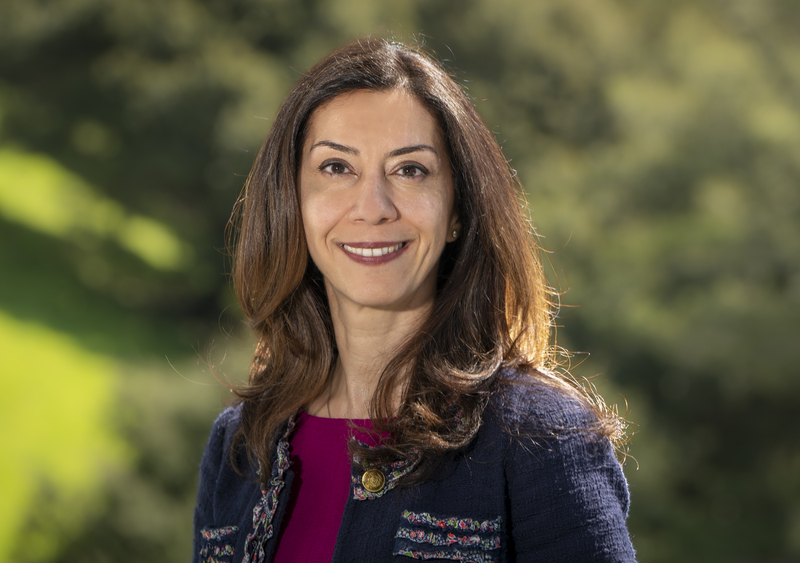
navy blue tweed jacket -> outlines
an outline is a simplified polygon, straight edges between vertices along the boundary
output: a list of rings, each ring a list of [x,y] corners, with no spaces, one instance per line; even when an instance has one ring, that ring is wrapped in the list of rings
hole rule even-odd
[[[397,487],[397,480],[415,468],[412,463],[398,462],[380,467],[387,480],[382,490],[372,494],[360,484],[364,468],[353,465],[351,489],[338,532],[333,562],[401,562],[413,559],[479,562],[634,562],[635,557],[625,524],[629,502],[626,479],[607,439],[595,439],[588,430],[595,417],[582,403],[560,390],[518,379],[493,394],[484,412],[483,423],[474,440],[439,472],[419,486]],[[215,422],[200,468],[200,483],[195,514],[194,563],[238,562],[259,563],[273,561],[293,476],[288,457],[292,420],[276,446],[269,488],[262,490],[255,480],[255,468],[250,469],[250,478],[239,476],[228,463],[231,438],[239,422],[239,409],[227,409]]]

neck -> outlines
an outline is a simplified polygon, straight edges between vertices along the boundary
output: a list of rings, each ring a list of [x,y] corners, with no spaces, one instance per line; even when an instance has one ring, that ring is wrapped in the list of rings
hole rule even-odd
[[[326,391],[309,405],[308,413],[335,418],[369,419],[369,407],[377,389],[381,373],[402,344],[418,329],[430,310],[430,304],[413,309],[400,311],[380,310],[340,303],[330,300],[331,312],[338,351],[337,363]],[[399,383],[393,391],[393,409],[399,406],[403,381]]]

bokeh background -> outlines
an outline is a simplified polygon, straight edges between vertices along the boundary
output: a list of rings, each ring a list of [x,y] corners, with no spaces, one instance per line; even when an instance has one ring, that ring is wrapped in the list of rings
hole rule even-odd
[[[252,345],[231,297],[223,232],[234,202],[280,102],[301,73],[331,49],[367,33],[426,43],[468,91],[520,176],[547,254],[552,283],[563,292],[557,343],[575,352],[572,371],[593,382],[632,424],[627,466],[633,502],[629,525],[641,562],[800,562],[800,378],[800,32],[800,4],[791,0],[405,0],[1,0],[0,13],[0,562],[187,562],[197,471],[208,429],[230,395],[214,378],[244,378]]]

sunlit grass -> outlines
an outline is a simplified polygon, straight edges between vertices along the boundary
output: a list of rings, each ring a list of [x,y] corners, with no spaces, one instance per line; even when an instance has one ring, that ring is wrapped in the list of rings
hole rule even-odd
[[[22,322],[0,312],[0,356],[3,362],[0,384],[0,426],[4,429],[0,442],[3,453],[0,460],[0,561],[8,561],[16,545],[24,535],[23,527],[28,516],[35,511],[47,511],[54,524],[66,533],[78,530],[85,515],[92,510],[98,491],[97,485],[106,470],[125,463],[129,453],[110,427],[111,411],[116,397],[117,369],[112,360],[84,350],[67,336],[40,325]],[[46,560],[58,547],[56,537],[41,537],[32,560]],[[41,498],[43,484],[49,490],[46,498]]]
[[[73,235],[82,233],[112,240],[154,268],[164,270],[179,270],[191,263],[191,249],[169,227],[150,218],[128,214],[120,204],[102,196],[82,179],[66,169],[53,159],[44,155],[32,154],[13,148],[0,148],[0,216],[51,236],[68,238]]]

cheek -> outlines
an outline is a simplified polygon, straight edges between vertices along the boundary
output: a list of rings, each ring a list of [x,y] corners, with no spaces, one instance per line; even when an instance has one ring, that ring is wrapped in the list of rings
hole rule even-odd
[[[440,232],[447,236],[457,214],[455,207],[455,194],[451,181],[447,181],[440,188],[436,202],[436,218],[435,220],[439,227]]]
[[[306,234],[309,236],[316,235],[318,236],[320,232],[325,230],[328,223],[331,212],[331,208],[318,193],[301,194],[301,213]]]
[[[337,205],[341,206],[341,202],[333,201],[318,194],[314,194],[301,199],[301,212],[308,251],[312,259],[319,265],[319,261],[324,259],[324,255],[328,248],[327,240],[339,222],[340,216],[340,210]]]
[[[412,215],[417,218],[420,228],[426,230],[434,239],[445,238],[453,217],[453,205],[451,199],[445,196],[418,202],[412,211]]]

